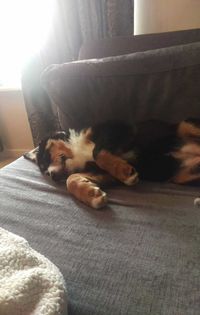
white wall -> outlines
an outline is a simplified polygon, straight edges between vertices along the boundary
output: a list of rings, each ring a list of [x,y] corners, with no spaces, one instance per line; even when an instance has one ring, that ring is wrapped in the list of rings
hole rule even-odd
[[[196,28],[200,28],[200,0],[134,0],[135,5],[134,12],[134,35],[138,34],[153,33],[171,31],[179,30]]]
[[[25,152],[33,147],[33,143],[30,129],[23,99],[22,92],[19,90],[0,90],[0,134],[4,144],[5,148],[4,154],[0,153],[0,158],[5,155],[9,157],[16,157],[20,156]]]

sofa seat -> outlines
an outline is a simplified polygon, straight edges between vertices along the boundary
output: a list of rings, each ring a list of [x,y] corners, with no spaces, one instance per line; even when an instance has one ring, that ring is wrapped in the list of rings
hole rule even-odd
[[[99,211],[90,208],[73,199],[66,191],[64,184],[55,184],[48,178],[42,176],[37,166],[29,161],[21,158],[0,170],[0,221],[2,227],[27,239],[31,246],[49,259],[58,266],[65,278],[69,294],[69,315],[142,315],[151,314],[176,315],[188,314],[199,315],[200,303],[200,286],[199,282],[200,266],[200,210],[193,206],[193,201],[199,191],[199,187],[186,187],[167,184],[140,182],[137,186],[130,188],[122,186],[108,190],[110,199],[119,201],[125,205],[110,203],[108,207]]]

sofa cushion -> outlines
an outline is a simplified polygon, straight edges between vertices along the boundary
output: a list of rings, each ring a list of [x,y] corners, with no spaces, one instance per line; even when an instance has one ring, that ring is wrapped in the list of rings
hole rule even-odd
[[[199,87],[200,77],[200,42],[190,44],[177,46],[120,56],[75,62],[58,65],[53,65],[46,69],[42,77],[42,82],[51,98],[58,106],[60,121],[63,129],[72,128],[82,128],[89,125],[111,119],[118,119],[126,121],[132,124],[136,121],[151,119],[159,119],[172,122],[176,122],[190,116],[195,117],[200,117],[200,91]]]
[[[200,29],[189,29],[191,30],[186,30],[167,32],[158,33],[150,34],[143,34],[132,36],[118,36],[110,38],[99,39],[97,40],[85,41],[82,46],[79,53],[79,59],[83,59],[102,58],[107,57],[127,54],[147,50],[186,44],[194,42],[200,41]]]
[[[66,192],[64,185],[56,185],[47,178],[42,176],[36,165],[22,158],[0,170],[0,221],[2,227],[27,239],[31,247],[47,257],[58,267],[64,276],[69,294],[69,315],[108,315],[187,314],[199,315],[200,303],[199,297],[200,291],[199,281],[200,265],[200,210],[193,206],[193,198],[198,195],[199,188],[178,186],[170,184],[164,184],[140,183],[133,188],[117,187],[109,191],[109,196],[127,205],[118,205],[111,202],[105,210],[97,211],[89,208],[75,200]]]

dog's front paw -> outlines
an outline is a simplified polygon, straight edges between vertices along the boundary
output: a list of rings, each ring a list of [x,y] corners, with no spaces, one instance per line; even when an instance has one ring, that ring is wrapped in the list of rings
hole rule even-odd
[[[200,207],[200,198],[198,197],[199,198],[195,198],[194,201],[194,206]]]
[[[107,202],[107,194],[104,192],[98,187],[92,187],[94,188],[90,190],[89,194],[90,196],[89,201],[89,205],[96,209],[99,209],[105,206]]]
[[[73,174],[68,177],[67,182],[66,181],[68,191],[73,195],[79,200],[83,202],[84,204],[88,205],[93,208],[98,209],[99,209],[105,206],[107,202],[107,197],[106,193],[101,190],[95,183],[91,182],[88,178],[81,174]]]

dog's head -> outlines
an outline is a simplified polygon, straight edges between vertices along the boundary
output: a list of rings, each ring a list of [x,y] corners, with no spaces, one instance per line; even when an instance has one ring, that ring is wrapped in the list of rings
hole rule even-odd
[[[57,132],[56,134],[41,141],[38,147],[30,152],[27,153],[23,156],[26,158],[37,163],[42,173],[50,176],[53,180],[57,181],[62,180],[67,178],[68,174],[66,168],[66,160],[72,157],[72,153],[69,145],[67,141],[69,136],[64,132]]]

